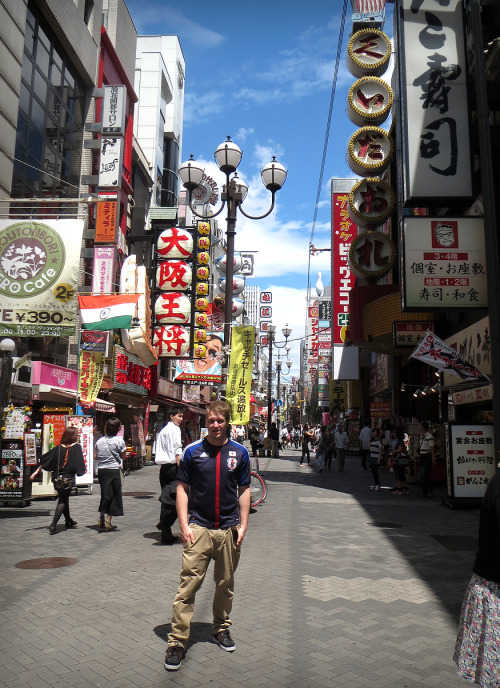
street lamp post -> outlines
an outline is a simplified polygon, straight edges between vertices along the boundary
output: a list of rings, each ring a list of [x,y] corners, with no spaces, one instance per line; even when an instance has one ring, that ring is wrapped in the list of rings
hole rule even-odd
[[[7,405],[9,394],[10,384],[12,372],[12,353],[15,349],[16,345],[12,339],[7,338],[0,341],[0,349],[2,356],[2,368],[0,382],[0,409],[2,410]]]
[[[234,247],[236,221],[238,209],[248,219],[257,220],[265,218],[273,211],[275,202],[275,194],[283,185],[286,179],[287,171],[274,157],[261,171],[261,177],[265,186],[271,193],[271,206],[267,212],[259,216],[251,216],[243,210],[242,204],[245,199],[248,189],[235,173],[242,159],[242,151],[228,136],[226,141],[219,146],[215,152],[215,159],[220,169],[225,175],[226,179],[221,196],[222,204],[219,210],[213,214],[209,215],[197,213],[192,206],[192,193],[201,184],[204,174],[204,169],[196,163],[191,154],[190,159],[179,167],[179,174],[182,182],[188,193],[188,204],[193,214],[200,219],[209,220],[218,216],[227,206],[226,229],[226,274],[225,297],[224,340],[225,348],[230,346],[232,315]]]
[[[268,364],[268,406],[267,429],[267,435],[270,439],[272,420],[272,360],[273,346],[280,350],[284,348],[288,356],[291,347],[287,343],[292,331],[287,324],[285,328],[282,328],[282,332],[285,339],[284,345],[279,346],[275,343],[274,338],[276,327],[270,322],[267,328],[269,349]],[[277,396],[279,399],[280,391],[279,385],[280,383],[280,376],[282,361],[279,355],[276,363],[277,375]],[[286,363],[289,371],[292,363],[287,357]],[[278,421],[277,426],[279,433],[279,411],[277,417]]]

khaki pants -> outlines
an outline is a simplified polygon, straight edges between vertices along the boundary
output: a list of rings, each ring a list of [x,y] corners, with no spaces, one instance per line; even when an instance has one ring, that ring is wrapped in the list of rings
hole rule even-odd
[[[233,538],[234,530],[210,530],[194,524],[189,524],[195,536],[195,542],[184,546],[180,585],[173,603],[172,623],[171,632],[168,637],[168,646],[179,645],[186,649],[190,631],[190,625],[194,610],[195,596],[203,582],[211,559],[214,559],[214,571],[215,591],[213,603],[213,618],[212,633],[216,634],[230,627],[231,623],[230,616],[234,591],[234,574],[240,559],[240,547],[236,547]]]

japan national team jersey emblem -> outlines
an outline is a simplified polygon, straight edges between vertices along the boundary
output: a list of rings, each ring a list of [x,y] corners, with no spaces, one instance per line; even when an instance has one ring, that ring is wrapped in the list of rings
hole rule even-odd
[[[237,460],[236,457],[230,456],[227,460],[227,464],[230,471],[232,471],[236,468],[237,464]],[[230,454],[233,454],[235,452],[230,452]]]

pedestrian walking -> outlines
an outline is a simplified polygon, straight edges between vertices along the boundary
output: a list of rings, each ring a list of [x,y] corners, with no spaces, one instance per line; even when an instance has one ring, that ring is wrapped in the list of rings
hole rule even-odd
[[[396,485],[392,492],[396,495],[406,495],[410,494],[408,487],[406,476],[406,470],[410,463],[410,459],[404,438],[404,433],[402,429],[398,428],[394,430],[395,437],[395,441],[392,453],[392,457],[393,465],[396,476]]]
[[[78,441],[78,431],[76,427],[71,426],[66,428],[62,435],[60,444],[41,457],[41,465],[44,470],[52,472],[52,480],[58,496],[58,500],[50,527],[48,532],[52,535],[57,533],[57,524],[60,518],[64,514],[66,529],[74,528],[78,523],[70,517],[69,498],[75,483],[75,475],[85,475],[85,466],[82,448]]]
[[[171,529],[177,517],[176,502],[176,482],[177,470],[182,454],[182,443],[180,426],[182,425],[184,412],[182,406],[174,406],[168,411],[169,423],[158,433],[156,445],[155,463],[160,465],[159,479],[161,488],[160,503],[161,501],[160,519],[156,527],[161,533],[161,544],[172,544],[178,542],[178,538],[173,535]]]
[[[367,470],[367,462],[369,455],[370,451],[371,433],[371,429],[370,422],[367,420],[359,434],[359,438],[361,454],[361,464],[362,470]]]
[[[479,545],[473,568],[473,573],[464,597],[454,656],[459,675],[466,680],[478,684],[483,688],[498,688],[500,684],[500,471],[497,471],[488,484],[481,506],[479,526]]]
[[[435,462],[435,443],[433,435],[429,431],[429,423],[426,421],[422,421],[420,426],[421,434],[419,450],[418,451],[420,459],[420,476],[422,488],[422,497],[432,498],[431,475],[432,466]]]
[[[318,472],[322,473],[325,466],[325,460],[326,454],[328,447],[329,439],[327,434],[327,430],[326,426],[321,426],[316,453],[316,458],[318,466]]]
[[[339,424],[336,432],[334,437],[335,441],[335,445],[337,456],[337,464],[338,472],[344,472],[345,458],[346,451],[348,444],[348,435],[344,429],[342,424]]]
[[[271,423],[270,435],[272,455],[276,459],[279,455],[279,432],[275,422]]]
[[[326,442],[325,465],[325,470],[330,471],[331,469],[332,461],[335,449],[335,445],[333,431],[333,427],[329,426],[326,432],[327,437]]]
[[[307,455],[307,465],[310,466],[310,458],[309,441],[313,439],[314,435],[314,431],[310,430],[308,424],[305,424],[303,429],[302,440],[302,451],[301,458],[299,464],[301,468],[304,464],[304,460]]]
[[[372,428],[372,437],[370,445],[369,463],[374,479],[374,484],[369,488],[377,491],[381,490],[378,471],[383,459],[383,452],[384,450],[382,442],[380,438],[380,430],[377,428]]]
[[[203,583],[210,560],[214,559],[215,593],[213,603],[213,616],[212,633],[214,641],[226,652],[235,651],[235,644],[230,633],[235,571],[239,562],[241,545],[247,529],[250,506],[250,459],[245,447],[227,438],[226,430],[229,422],[229,406],[224,401],[214,401],[207,407],[206,418],[208,433],[206,438],[186,448],[178,469],[177,505],[182,536],[184,544],[180,585],[173,603],[172,622],[164,666],[168,671],[178,670],[186,652],[196,593]],[[191,513],[188,519],[188,497]]]
[[[123,437],[116,436],[121,428],[121,421],[116,417],[112,417],[105,422],[104,436],[97,441],[96,446],[97,474],[101,490],[101,495],[98,509],[99,513],[98,527],[109,533],[112,528],[111,522],[113,516],[123,516],[122,482],[123,464],[126,454],[126,447]]]

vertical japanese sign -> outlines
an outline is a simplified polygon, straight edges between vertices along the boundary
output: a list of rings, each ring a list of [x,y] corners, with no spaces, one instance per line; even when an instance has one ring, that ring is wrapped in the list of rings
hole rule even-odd
[[[450,497],[482,498],[488,483],[496,472],[493,433],[493,425],[451,425],[449,429],[448,448],[450,463],[450,469],[448,478]]]
[[[349,219],[348,207],[349,193],[356,180],[347,179],[334,179],[332,183],[332,328],[332,339],[333,345],[343,345],[348,337],[349,317],[349,292],[354,287],[356,279],[349,266],[348,258],[352,241],[357,235],[357,226]]]
[[[95,294],[106,293],[108,294],[114,291],[113,286],[116,261],[115,255],[117,250],[113,247],[94,247],[94,261],[92,283],[92,292]]]
[[[94,241],[97,243],[114,243],[116,238],[117,216],[117,201],[100,201],[97,203],[96,224]]]
[[[103,137],[101,140],[101,148],[98,181],[98,187],[109,187],[120,188],[121,182],[121,176],[123,157],[123,139],[118,137]]]
[[[94,402],[97,398],[100,389],[104,374],[105,360],[105,354],[107,343],[108,333],[106,332],[85,330],[81,332],[81,341],[79,361],[79,367],[78,390],[80,402]]]
[[[67,427],[73,426],[77,428],[78,432],[78,440],[82,448],[86,473],[82,476],[75,476],[76,485],[85,485],[93,483],[93,418],[85,416],[67,416]]]
[[[434,308],[474,308],[487,306],[487,292],[486,263],[483,218],[439,218],[419,217],[417,218],[405,218],[403,226],[404,248],[404,304],[406,308],[416,308],[422,311]]]
[[[462,6],[462,0],[449,0],[439,3],[434,0],[401,0],[402,17],[400,38],[401,90],[404,109],[403,121],[406,129],[403,139],[405,148],[405,200],[420,198],[451,198],[472,195],[471,184],[470,154],[467,94]]]
[[[104,87],[104,93],[102,113],[102,134],[111,135],[125,136],[126,87],[123,85],[110,85]]]
[[[247,425],[250,420],[250,399],[253,365],[255,337],[255,330],[253,326],[232,327],[231,346],[231,352],[229,365],[226,401],[230,404],[230,422],[239,425]]]

